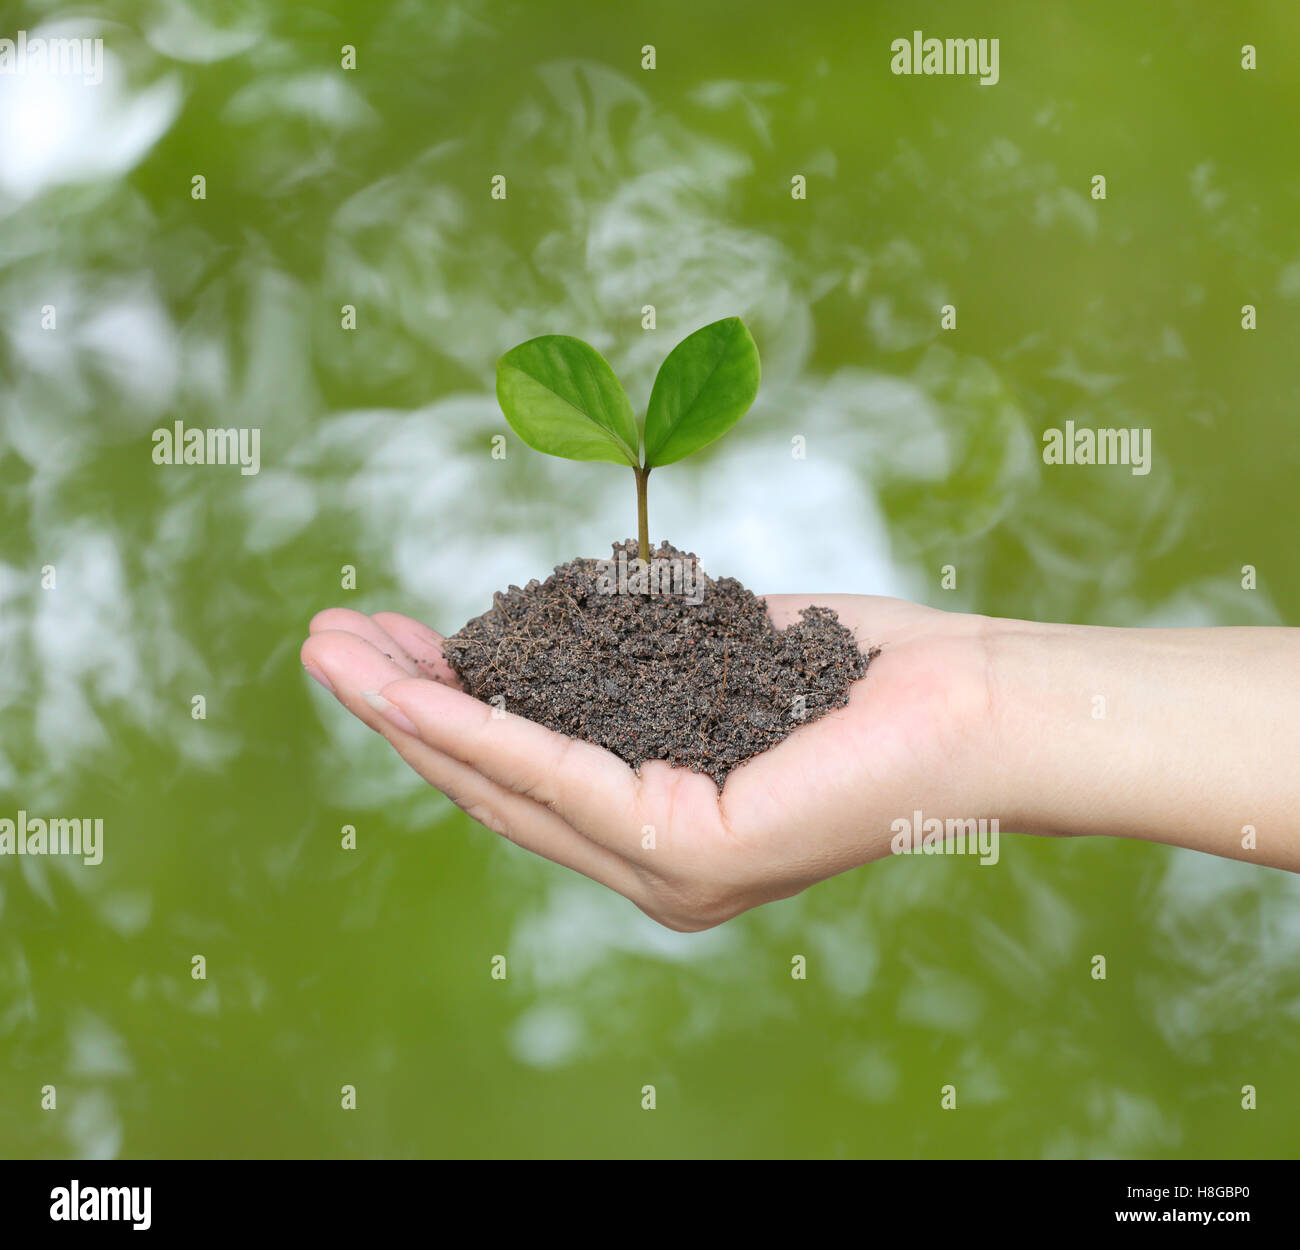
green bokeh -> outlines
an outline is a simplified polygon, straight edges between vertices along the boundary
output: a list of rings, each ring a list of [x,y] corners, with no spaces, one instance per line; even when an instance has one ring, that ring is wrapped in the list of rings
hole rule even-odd
[[[722,315],[743,315],[763,350],[764,384],[754,413],[694,463],[664,470],[651,531],[699,552],[707,568],[764,589],[904,593],[945,608],[1102,624],[1297,623],[1298,384],[1300,20],[1292,4],[486,3],[118,3],[0,6],[0,37],[74,15],[96,23],[111,59],[104,84],[33,95],[30,81],[0,79],[0,812],[103,817],[104,864],[0,861],[0,1155],[394,1155],[1259,1156],[1296,1154],[1300,888],[1285,874],[1138,843],[1005,838],[998,866],[901,859],[849,874],[700,936],[669,934],[596,885],[508,846],[454,811],[302,675],[297,651],[312,613],[329,605],[402,610],[451,631],[498,589],[626,536],[633,527],[631,476],[602,465],[555,465],[521,446],[495,408],[492,371],[500,351],[538,333],[578,334],[603,351],[643,410],[657,361],[687,332]],[[1000,83],[891,75],[889,42],[914,31],[1000,39]],[[1040,436],[1062,422],[1152,430],[1153,470],[1044,468]],[[262,472],[154,465],[151,434],[174,423],[261,429]],[[939,1109],[946,1083],[959,1086],[959,1111]]]

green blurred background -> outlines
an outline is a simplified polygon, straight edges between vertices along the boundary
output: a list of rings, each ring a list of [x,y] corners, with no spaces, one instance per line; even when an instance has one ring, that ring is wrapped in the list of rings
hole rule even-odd
[[[643,406],[656,363],[685,332],[722,315],[743,314],[764,353],[764,386],[753,414],[707,454],[656,478],[650,527],[758,590],[898,593],[946,608],[1103,624],[1298,623],[1296,539],[1300,11],[1288,3],[1072,4],[228,2],[0,3],[0,33],[102,35],[105,83],[0,75],[0,813],[103,817],[105,861],[0,860],[0,1154],[51,1156],[1232,1156],[1295,1155],[1300,1082],[1300,887],[1286,874],[1139,843],[1005,838],[999,865],[906,858],[856,872],[697,936],[669,933],[599,886],[510,847],[463,817],[303,675],[297,652],[311,614],[328,605],[404,611],[450,633],[502,588],[624,537],[634,528],[631,474],[537,457],[513,438],[494,404],[494,359],[523,337],[565,331],[596,343]],[[890,74],[890,41],[914,31],[1000,39],[1000,83]],[[1152,429],[1153,472],[1043,466],[1041,431],[1065,423]],[[262,472],[153,464],[151,434],[174,423],[261,429]]]

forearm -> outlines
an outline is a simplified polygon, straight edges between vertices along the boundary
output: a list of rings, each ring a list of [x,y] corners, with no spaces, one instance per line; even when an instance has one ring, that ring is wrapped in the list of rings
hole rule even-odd
[[[992,732],[997,757],[992,777],[1004,829],[1053,834],[1102,834],[1153,840],[1300,871],[1300,630],[1261,628],[1177,629],[1114,629],[992,620],[986,629]]]

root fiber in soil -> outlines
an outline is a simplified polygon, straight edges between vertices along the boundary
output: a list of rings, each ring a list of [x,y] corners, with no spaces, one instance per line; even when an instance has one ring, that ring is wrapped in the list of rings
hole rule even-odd
[[[649,569],[637,562],[635,541],[614,544],[613,560],[577,559],[557,567],[549,578],[495,594],[493,607],[444,641],[443,654],[470,694],[564,734],[603,746],[636,768],[656,758],[712,776],[720,789],[732,771],[804,725],[847,703],[851,684],[865,675],[877,649],[864,652],[831,608],[804,608],[800,619],[779,630],[767,614],[765,602],[733,578],[709,578],[694,557],[664,543],[653,552]]]

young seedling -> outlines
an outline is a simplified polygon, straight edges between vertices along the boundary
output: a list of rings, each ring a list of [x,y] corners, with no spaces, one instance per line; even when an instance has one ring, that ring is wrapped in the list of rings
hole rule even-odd
[[[624,389],[606,360],[585,341],[565,335],[545,335],[522,343],[503,355],[497,365],[497,396],[508,423],[526,444],[547,454],[575,460],[603,460],[632,467],[637,484],[639,557],[650,561],[646,483],[652,468],[670,464],[716,440],[751,408],[761,379],[758,350],[747,328],[737,316],[708,324],[685,338],[666,357],[655,378],[643,425],[639,427]]]

